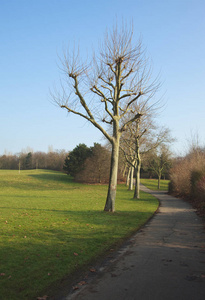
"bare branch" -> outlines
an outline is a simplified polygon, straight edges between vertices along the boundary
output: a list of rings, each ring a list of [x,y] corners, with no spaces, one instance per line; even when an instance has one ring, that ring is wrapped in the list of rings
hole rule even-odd
[[[121,132],[125,131],[127,126],[132,123],[138,119],[143,115],[139,113],[138,112],[135,116],[124,124],[123,125],[120,130]]]
[[[86,103],[86,102],[83,97],[79,90],[78,85],[78,83],[77,76],[72,74],[69,74],[70,77],[74,79],[75,83],[74,87],[76,92],[76,95],[79,97],[81,104],[84,108],[88,114],[91,120],[92,118],[94,121],[94,118]]]
[[[100,79],[106,84],[112,87],[114,91],[115,88],[113,84],[111,83],[112,79],[112,77],[109,78],[109,81],[107,81],[103,78],[102,77],[101,75],[99,78]],[[108,88],[107,86],[106,88]]]
[[[65,105],[61,105],[61,108],[65,108],[67,111],[80,116],[92,123],[95,127],[99,129],[111,143],[113,142],[113,138],[103,129],[105,128],[103,128],[92,118],[88,117],[88,116],[81,113],[77,111],[71,109],[67,106]]]

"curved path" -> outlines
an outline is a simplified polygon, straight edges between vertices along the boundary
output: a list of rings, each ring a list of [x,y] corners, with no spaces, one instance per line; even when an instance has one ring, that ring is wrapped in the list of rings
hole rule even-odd
[[[158,213],[139,231],[131,238],[129,245],[124,249],[119,250],[117,258],[107,267],[102,271],[98,273],[94,279],[80,290],[75,292],[63,299],[70,300],[136,300],[178,300],[205,300],[205,237],[203,224],[191,206],[182,200],[170,196],[163,192],[157,192],[151,191],[142,186],[143,190],[152,194],[160,200],[160,205]]]

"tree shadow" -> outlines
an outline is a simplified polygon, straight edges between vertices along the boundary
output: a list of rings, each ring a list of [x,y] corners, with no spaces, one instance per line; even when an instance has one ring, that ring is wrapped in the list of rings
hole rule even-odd
[[[76,184],[71,176],[64,174],[60,172],[50,173],[45,173],[47,172],[40,174],[30,174],[27,176],[40,180],[52,181],[72,184]]]

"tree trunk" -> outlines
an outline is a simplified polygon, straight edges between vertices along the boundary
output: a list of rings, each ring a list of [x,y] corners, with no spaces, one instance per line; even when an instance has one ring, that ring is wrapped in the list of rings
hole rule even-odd
[[[139,146],[139,119],[136,123],[136,138],[135,142],[136,150],[136,160],[135,173],[136,181],[135,186],[134,197],[132,198],[140,199],[140,174],[141,164],[141,160]]]
[[[160,184],[161,176],[161,172],[158,176],[158,190],[160,190]]]
[[[137,160],[137,163],[135,169],[135,173],[136,181],[135,185],[134,198],[139,199],[140,199],[140,175],[141,161],[139,157]]]
[[[114,212],[115,210],[115,203],[117,184],[118,167],[119,151],[119,138],[117,139],[115,139],[112,145],[111,163],[110,172],[109,185],[106,203],[105,206],[104,211],[109,211]]]
[[[134,168],[135,167],[131,166],[130,173],[129,189],[129,190],[133,190],[133,180],[134,172]]]
[[[126,164],[123,168],[123,173],[122,171],[123,175],[123,178],[125,178],[125,175],[127,179],[126,173],[127,169],[127,165]]]
[[[129,186],[130,179],[131,167],[130,168],[129,166],[127,175],[126,180],[126,186]]]

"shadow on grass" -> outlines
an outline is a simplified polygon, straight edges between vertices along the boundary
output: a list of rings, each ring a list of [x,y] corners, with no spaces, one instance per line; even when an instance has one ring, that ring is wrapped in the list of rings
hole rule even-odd
[[[83,186],[81,185],[83,184],[75,183],[72,177],[62,173],[58,172],[52,173],[47,172],[43,173],[33,174],[28,174],[26,179],[22,181],[20,176],[18,177],[19,181],[9,182],[10,181],[4,182],[3,188],[10,187],[14,188],[18,190],[40,190],[40,191],[48,189],[56,189],[63,187],[63,189],[78,189]],[[37,181],[33,180],[31,179],[36,179]]]
[[[114,213],[110,212],[106,212],[103,210],[75,210],[40,208],[13,207],[2,206],[1,205],[1,209],[16,211],[22,211],[21,216],[27,218],[23,221],[27,222],[31,222],[33,217],[35,221],[38,217],[40,223],[45,217],[47,221],[42,223],[42,226],[46,226],[43,230],[45,233],[45,238],[46,240],[47,230],[46,227],[49,227],[52,232],[56,234],[55,230],[55,226],[63,227],[61,226],[69,226],[66,230],[70,233],[71,232],[77,232],[79,229],[81,233],[85,232],[90,229],[92,233],[95,229],[100,232],[106,231],[104,232],[110,232],[110,225],[113,229],[113,234],[121,228],[125,231],[131,228],[136,228],[148,219],[153,213],[153,209],[148,210],[143,206],[135,210],[130,211],[122,210],[118,210]],[[28,232],[33,230],[31,225],[31,227],[25,230],[29,231]],[[56,225],[52,227],[54,222]],[[89,228],[91,226],[94,228]],[[58,235],[56,237],[58,240]]]
[[[76,184],[73,179],[72,177],[62,173],[63,172],[57,172],[57,171],[54,173],[45,172],[41,174],[30,174],[27,176],[43,181],[41,180],[52,181],[59,181],[63,183]]]
[[[144,213],[141,211],[121,211],[109,212],[102,210],[89,210],[91,211],[81,210],[77,211],[71,210],[49,209],[37,208],[31,208],[21,207],[23,208],[17,207],[12,207],[0,206],[0,209],[7,209],[27,211],[33,211],[50,212],[54,212],[59,214],[63,214],[66,216],[64,217],[71,216],[81,216],[83,219],[85,215],[86,216],[93,216],[97,218],[98,220],[99,216],[103,216],[103,218],[107,216],[111,218],[123,217],[123,218],[127,216],[135,216],[135,218],[138,213]],[[143,212],[146,213],[148,212]],[[80,219],[79,222],[81,221]]]

